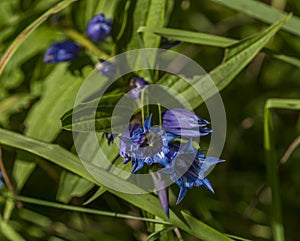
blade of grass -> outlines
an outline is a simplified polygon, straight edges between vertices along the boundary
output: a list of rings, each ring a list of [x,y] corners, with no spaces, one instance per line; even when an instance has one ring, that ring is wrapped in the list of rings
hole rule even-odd
[[[183,30],[168,28],[151,27],[147,26],[143,26],[138,29],[138,33],[151,33],[175,40],[191,43],[204,45],[217,47],[221,47],[225,48],[239,41],[229,38],[219,36],[215,35],[197,32]]]
[[[160,239],[162,235],[173,230],[175,228],[171,226],[155,232],[148,236],[144,241],[155,241]]]
[[[295,110],[300,110],[300,99],[267,99],[264,109],[264,146],[266,157],[266,161],[268,181],[271,188],[272,198],[271,212],[272,216],[272,225],[274,240],[277,241],[285,241],[284,232],[284,228],[282,220],[282,215],[281,204],[279,183],[278,170],[279,166],[279,162],[276,156],[275,144],[273,140],[272,135],[274,130],[274,126],[273,126],[271,109],[275,108],[279,108]]]
[[[239,40],[210,34],[198,32],[189,31],[177,29],[167,28],[156,28],[145,26],[143,26],[138,29],[138,33],[146,32],[150,32],[157,35],[188,43],[190,43],[202,45],[215,47],[226,48],[230,47],[230,46],[239,42]],[[279,53],[268,48],[263,48],[262,51],[275,58],[300,68],[300,59],[290,56]]]
[[[170,223],[162,220],[153,219],[135,216],[124,214],[98,210],[87,208],[58,203],[29,197],[23,196],[15,196],[9,195],[6,197],[12,200],[16,200],[20,201],[24,203],[28,203],[47,207],[61,209],[71,211],[80,212],[90,214],[105,216],[116,218],[130,219],[135,220],[145,221],[154,223],[158,223],[167,225],[171,225]]]
[[[50,9],[42,15],[27,27],[18,35],[7,50],[2,57],[0,61],[0,75],[13,54],[21,45],[26,38],[40,25],[47,20],[50,16],[59,12],[64,9],[72,3],[78,0],[65,0],[60,2],[55,6]]]
[[[272,23],[288,15],[289,14],[285,12],[277,9],[261,2],[252,0],[210,0],[212,1],[219,4],[223,5],[238,11],[246,14],[250,16],[258,19],[267,23]],[[287,31],[296,35],[300,36],[300,18],[295,16],[293,16],[282,28]]]
[[[25,240],[19,233],[15,231],[15,229],[2,219],[1,214],[0,217],[0,229],[2,233],[7,239],[7,240],[16,241],[25,241]]]

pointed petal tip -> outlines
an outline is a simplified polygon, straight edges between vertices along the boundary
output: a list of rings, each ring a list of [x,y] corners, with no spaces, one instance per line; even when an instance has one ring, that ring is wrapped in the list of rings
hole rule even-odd
[[[152,114],[152,112],[146,120],[145,119],[144,125],[144,129],[149,130],[151,127]]]

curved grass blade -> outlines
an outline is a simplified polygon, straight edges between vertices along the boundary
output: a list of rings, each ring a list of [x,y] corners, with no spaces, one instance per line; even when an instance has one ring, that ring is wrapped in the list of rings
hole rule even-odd
[[[24,196],[20,196],[16,195],[18,196],[8,196],[6,197],[10,200],[17,200],[23,202],[47,207],[56,208],[64,210],[74,211],[84,213],[98,215],[116,218],[130,219],[143,221],[162,224],[169,225],[171,224],[167,222],[162,220],[160,220],[147,218],[129,215],[119,213],[115,213],[107,211],[104,211],[87,208],[76,206],[58,203],[39,199]]]
[[[189,79],[189,84],[185,81],[178,81],[178,77],[167,77],[159,81],[158,84],[164,85],[173,89],[183,95],[194,109],[204,102],[202,98],[193,98],[195,96],[199,96],[195,93],[195,89],[201,89],[204,96],[201,97],[205,99],[212,97],[215,93],[208,83],[209,76],[214,82],[219,91],[223,90],[243,69],[269,41],[289,18],[289,16],[275,23],[262,32],[250,38],[245,39],[230,47],[227,52],[223,63],[218,66],[207,75],[195,76],[191,79]]]
[[[143,26],[138,29],[138,32],[149,32],[168,38],[184,42],[208,46],[224,48],[227,48],[239,42],[239,40],[234,39],[205,33],[169,28],[156,28],[145,26]],[[280,60],[300,68],[300,59],[279,53],[268,48],[265,47],[261,50],[265,53],[272,56],[272,57]]]
[[[282,11],[263,3],[259,1],[249,0],[210,0],[216,3],[221,4],[228,7],[238,11],[246,14],[250,16],[258,19],[270,24],[283,18],[288,16],[288,13]],[[282,28],[287,31],[296,35],[300,36],[300,18],[295,16],[293,16]]]
[[[300,110],[300,99],[267,99],[264,110],[264,145],[266,157],[268,182],[271,188],[272,198],[271,212],[272,220],[271,220],[274,238],[275,241],[284,241],[284,228],[282,220],[281,201],[280,195],[279,180],[278,171],[279,165],[279,161],[276,155],[275,142],[274,144],[272,136],[273,132],[273,126],[271,109],[277,108],[284,109],[296,110]]]
[[[144,241],[155,241],[160,239],[162,235],[173,230],[174,228],[175,227],[171,226],[155,232],[148,236]]]
[[[215,35],[197,32],[183,30],[168,28],[151,27],[147,26],[143,26],[138,29],[139,34],[140,33],[151,33],[175,40],[191,43],[204,45],[217,47],[221,47],[225,48],[228,47],[233,44],[238,42],[238,40],[236,40],[228,38]]]

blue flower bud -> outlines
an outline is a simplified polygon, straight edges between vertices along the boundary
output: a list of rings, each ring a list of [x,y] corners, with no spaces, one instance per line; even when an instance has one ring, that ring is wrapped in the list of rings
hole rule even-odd
[[[186,138],[190,138],[203,136],[208,134],[212,132],[211,129],[207,128],[206,125],[210,123],[209,122],[199,117],[192,112],[184,109],[179,108],[176,108],[168,110],[163,114],[163,121],[162,125],[165,130],[169,133]]]
[[[148,82],[147,82],[142,78],[136,78],[132,79],[132,80],[130,84],[130,95],[132,99],[136,99],[140,98],[142,90],[148,86]]]
[[[52,44],[45,54],[43,60],[44,63],[57,63],[71,60],[77,57],[79,53],[80,49],[79,45],[71,41],[67,40],[63,41]]]
[[[88,22],[86,29],[87,37],[96,43],[103,40],[110,35],[111,31],[111,19],[106,19],[103,13],[100,14],[95,16]]]
[[[110,78],[114,77],[116,73],[116,64],[114,62],[110,62],[103,59],[99,59],[99,63],[96,66],[96,70],[102,74],[102,75],[107,77]]]
[[[2,178],[2,172],[0,170],[0,187],[1,189],[4,185],[3,181],[1,180]]]

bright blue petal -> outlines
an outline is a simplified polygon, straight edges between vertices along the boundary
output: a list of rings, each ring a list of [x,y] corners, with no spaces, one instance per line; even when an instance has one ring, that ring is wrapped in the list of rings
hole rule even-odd
[[[144,129],[146,130],[150,130],[151,126],[152,114],[150,114],[150,116],[145,120],[144,125]]]
[[[205,179],[201,179],[201,181],[205,187],[209,190],[214,193],[214,190],[211,184],[207,178],[203,178]]]
[[[180,180],[180,182],[178,179],[177,184],[179,184],[180,188],[180,190],[176,204],[179,204],[183,199],[187,192],[187,188],[185,184]]]

